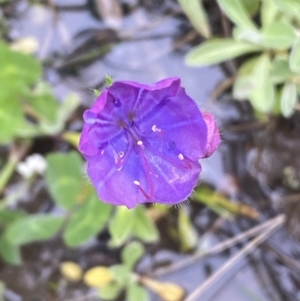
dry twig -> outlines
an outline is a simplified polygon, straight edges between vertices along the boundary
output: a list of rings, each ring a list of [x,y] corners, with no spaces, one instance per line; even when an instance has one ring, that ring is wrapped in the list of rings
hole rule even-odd
[[[179,270],[193,264],[197,261],[207,256],[211,256],[224,251],[232,247],[238,243],[243,241],[255,235],[272,226],[279,216],[273,219],[267,221],[248,230],[224,241],[206,251],[199,253],[197,253],[193,256],[182,261],[176,263],[168,267],[162,268],[157,270],[152,276],[159,277]]]
[[[250,253],[260,244],[268,238],[271,234],[273,232],[284,223],[285,219],[285,215],[282,214],[271,220],[266,230],[251,241],[247,245],[231,258],[223,264],[223,266],[212,275],[199,287],[187,297],[184,301],[194,301],[199,300],[200,297],[217,281],[228,271],[236,264],[242,259]]]

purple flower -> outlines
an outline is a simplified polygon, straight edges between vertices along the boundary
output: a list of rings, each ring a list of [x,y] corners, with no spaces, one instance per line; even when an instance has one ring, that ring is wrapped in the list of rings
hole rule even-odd
[[[191,193],[198,180],[201,169],[199,159],[210,156],[220,144],[220,136],[213,117],[207,113],[202,114],[194,101],[189,97],[181,86],[179,78],[169,78],[150,85],[145,85],[134,82],[122,81],[117,81],[103,91],[89,110],[84,113],[84,127],[80,139],[79,148],[87,161],[87,172],[101,200],[116,205],[125,205],[129,208],[133,208],[138,204],[149,202],[153,203],[174,204],[185,200]]]

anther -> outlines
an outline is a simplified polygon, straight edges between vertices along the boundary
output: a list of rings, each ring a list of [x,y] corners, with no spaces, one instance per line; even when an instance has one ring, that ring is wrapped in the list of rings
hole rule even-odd
[[[161,129],[157,128],[157,126],[155,125],[152,126],[152,131],[155,132],[161,132]]]

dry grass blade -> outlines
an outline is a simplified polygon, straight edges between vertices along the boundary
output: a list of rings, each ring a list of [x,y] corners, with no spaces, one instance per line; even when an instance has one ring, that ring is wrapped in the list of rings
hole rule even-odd
[[[200,297],[217,281],[231,268],[236,264],[242,259],[250,253],[260,244],[265,240],[279,227],[284,223],[285,219],[285,215],[280,215],[274,218],[272,223],[266,230],[251,241],[240,251],[226,262],[225,264],[210,277],[199,287],[187,297],[184,301],[194,301],[199,300]]]
[[[265,229],[273,225],[279,218],[284,218],[281,214],[280,216],[276,217],[265,222],[250,229],[224,241],[217,245],[204,252],[198,253],[191,257],[185,260],[176,263],[170,266],[163,268],[157,270],[152,276],[158,277],[170,273],[177,271],[189,265],[195,264],[196,261],[208,256],[216,254],[226,250],[240,242],[241,242],[261,232]]]

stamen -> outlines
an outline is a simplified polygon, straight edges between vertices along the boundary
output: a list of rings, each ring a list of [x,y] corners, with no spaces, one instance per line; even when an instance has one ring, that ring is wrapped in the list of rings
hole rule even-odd
[[[147,194],[145,190],[140,186],[140,182],[136,180],[132,182],[134,183],[134,184],[138,186],[138,188],[142,194],[143,194],[146,199],[151,200],[151,198],[149,194]]]
[[[180,153],[179,152],[178,157],[180,160],[184,160],[184,156]]]
[[[153,125],[152,127],[152,131],[155,132],[161,132],[162,131],[159,127],[158,129],[156,125]]]

